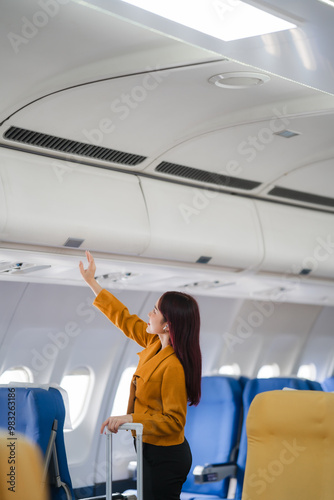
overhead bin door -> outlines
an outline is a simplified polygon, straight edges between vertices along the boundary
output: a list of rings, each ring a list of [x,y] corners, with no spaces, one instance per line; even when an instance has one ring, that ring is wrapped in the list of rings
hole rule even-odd
[[[91,167],[22,152],[0,149],[0,193],[3,191],[0,203],[0,239],[4,241],[38,245],[61,246],[70,238],[69,246],[75,246],[77,239],[77,246],[83,239],[82,248],[100,251],[135,255],[142,253],[149,240],[149,228],[146,209],[139,183],[136,176]]]
[[[263,253],[261,232],[254,204],[251,200],[217,192],[144,178],[141,181],[149,215],[151,234],[151,240],[143,255],[150,257],[159,257],[192,263],[196,262],[239,269],[246,269],[257,265],[261,261]]]
[[[274,203],[256,202],[263,231],[265,250],[265,256],[260,270],[283,273],[281,275],[296,274],[308,275],[316,277],[334,278],[334,214],[287,206]]]

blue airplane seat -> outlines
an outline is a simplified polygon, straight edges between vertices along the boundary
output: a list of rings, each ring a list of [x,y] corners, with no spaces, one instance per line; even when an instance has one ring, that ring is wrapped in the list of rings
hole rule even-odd
[[[187,419],[185,430],[185,435],[190,445],[193,458],[192,467],[187,479],[182,488],[181,500],[194,499],[203,499],[207,500],[223,498],[227,496],[229,482],[228,478],[215,482],[206,482],[196,485],[193,471],[196,465],[223,463],[228,463],[236,460],[238,440],[242,410],[242,389],[238,380],[225,376],[208,376],[202,378],[202,397],[198,406],[188,406]]]
[[[277,377],[273,378],[262,379],[258,378],[249,380],[245,385],[243,393],[243,421],[238,458],[237,461],[237,484],[235,500],[240,500],[242,495],[242,490],[246,463],[247,451],[246,419],[250,405],[254,398],[257,394],[269,391],[280,390],[287,388],[298,390],[322,390],[320,383],[306,379],[287,377]]]
[[[322,388],[325,392],[334,392],[334,376],[326,378],[321,384]]]
[[[243,391],[245,386],[248,381],[249,379],[250,381],[249,377],[243,376],[239,376],[238,379],[238,381],[241,387],[242,391]]]
[[[313,390],[324,391],[324,390],[321,383],[316,381],[308,380],[307,381],[310,387],[310,390]]]
[[[0,387],[0,407],[6,409],[10,407],[15,409],[15,432],[20,433],[34,442],[41,448],[44,458],[44,466],[48,471],[51,495],[51,500],[73,500],[74,496],[67,462],[63,431],[65,416],[65,408],[62,396],[59,390],[53,387],[43,388],[35,386],[27,387],[9,385]],[[8,429],[8,411],[0,411],[0,428]]]

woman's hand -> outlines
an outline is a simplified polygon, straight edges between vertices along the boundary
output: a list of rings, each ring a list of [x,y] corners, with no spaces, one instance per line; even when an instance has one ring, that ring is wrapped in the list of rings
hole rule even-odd
[[[87,258],[88,264],[88,265],[87,269],[84,269],[84,266],[82,261],[80,261],[79,266],[80,272],[82,276],[87,283],[91,282],[94,278],[95,277],[96,267],[95,262],[93,257],[88,250],[85,253]]]
[[[87,269],[84,268],[84,264],[80,260],[79,265],[80,272],[83,278],[86,282],[91,288],[95,294],[96,295],[97,295],[102,291],[102,287],[99,285],[95,279],[96,266],[95,263],[93,256],[91,255],[89,251],[85,251],[88,263],[88,265]]]
[[[131,414],[126,414],[128,415],[116,416],[112,416],[110,417],[102,424],[100,433],[102,434],[105,428],[106,428],[113,433],[117,433],[118,431],[119,426],[125,423],[132,423],[133,419]]]

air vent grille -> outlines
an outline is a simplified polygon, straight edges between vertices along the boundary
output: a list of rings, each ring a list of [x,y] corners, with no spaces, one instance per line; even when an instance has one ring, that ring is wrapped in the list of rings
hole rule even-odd
[[[66,241],[63,246],[71,248],[79,248],[85,240],[83,239],[73,238],[69,237]]]
[[[325,206],[334,208],[334,198],[325,197],[309,193],[276,186],[267,194],[269,195],[282,198],[308,203],[312,204]]]
[[[171,175],[194,180],[198,181],[231,188],[235,188],[247,190],[251,190],[259,186],[259,182],[238,178],[194,168],[168,162],[161,162],[155,169],[155,171]]]
[[[54,151],[96,159],[109,162],[132,166],[138,165],[144,161],[146,157],[103,147],[71,140],[53,136],[20,128],[16,127],[10,127],[4,134],[5,139],[20,143],[45,148]]]

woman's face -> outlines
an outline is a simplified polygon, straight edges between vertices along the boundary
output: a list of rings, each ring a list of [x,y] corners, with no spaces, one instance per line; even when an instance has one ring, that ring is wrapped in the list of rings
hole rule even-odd
[[[147,324],[147,333],[156,334],[161,334],[168,333],[162,329],[167,325],[167,324],[161,312],[159,311],[158,306],[159,300],[158,300],[154,307],[152,311],[148,313],[149,321]]]

